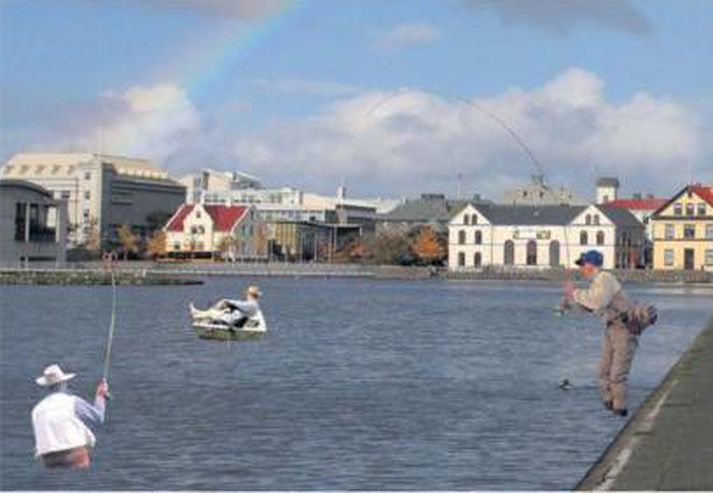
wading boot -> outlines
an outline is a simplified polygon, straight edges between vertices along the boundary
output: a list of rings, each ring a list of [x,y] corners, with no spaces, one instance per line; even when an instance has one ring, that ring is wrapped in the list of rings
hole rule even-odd
[[[628,410],[626,409],[614,409],[613,412],[614,415],[621,417],[626,417],[628,414]]]

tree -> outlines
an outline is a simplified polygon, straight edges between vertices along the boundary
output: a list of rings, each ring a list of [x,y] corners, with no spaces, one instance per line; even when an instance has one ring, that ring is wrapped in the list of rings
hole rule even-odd
[[[269,254],[269,246],[268,229],[266,224],[258,221],[254,223],[254,234],[253,238],[255,255],[260,256],[265,256]]]
[[[97,218],[91,218],[88,222],[85,230],[86,234],[85,241],[85,246],[88,251],[93,253],[97,253],[101,250],[102,244],[98,221]]]
[[[413,253],[424,263],[431,264],[442,262],[446,256],[446,250],[431,226],[426,226],[422,227],[411,248]]]
[[[146,253],[154,259],[162,257],[166,254],[166,236],[165,232],[161,230],[157,230],[149,239],[146,246]]]
[[[137,253],[139,248],[139,238],[133,233],[131,229],[128,225],[124,224],[119,227],[118,232],[118,238],[123,250],[124,254],[124,260],[127,260],[130,253]]]
[[[226,235],[222,237],[217,246],[218,250],[221,254],[222,257],[225,261],[226,257],[231,260],[234,256],[234,252],[238,242],[236,238],[231,235]]]
[[[412,260],[412,255],[410,251],[409,240],[407,236],[399,233],[379,233],[366,239],[363,246],[363,257],[366,262],[376,264],[409,264]]]

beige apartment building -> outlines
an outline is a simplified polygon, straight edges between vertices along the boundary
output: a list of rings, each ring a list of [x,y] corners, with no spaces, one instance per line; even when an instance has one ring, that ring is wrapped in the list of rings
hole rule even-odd
[[[113,241],[117,227],[125,223],[141,235],[145,234],[152,222],[152,217],[169,217],[185,199],[185,187],[172,179],[162,170],[147,160],[101,154],[81,153],[21,153],[13,156],[0,170],[0,177],[25,180],[38,184],[51,192],[53,197],[67,202],[69,230],[69,245],[75,246],[86,243],[92,235],[92,228],[99,232],[103,241]]]
[[[653,265],[655,269],[672,270],[713,270],[713,185],[692,184],[683,188],[657,210],[649,219],[652,224],[654,251]]]

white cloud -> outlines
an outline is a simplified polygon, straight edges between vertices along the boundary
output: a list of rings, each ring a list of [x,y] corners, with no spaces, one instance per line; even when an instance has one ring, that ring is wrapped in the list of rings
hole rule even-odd
[[[201,14],[219,17],[224,17],[249,20],[270,15],[294,3],[294,0],[134,0],[130,3],[138,7],[155,7],[165,9],[176,9],[189,10]],[[125,4],[125,0],[121,0],[121,3]]]
[[[413,23],[401,24],[384,33],[377,38],[374,44],[374,48],[380,51],[395,51],[407,48],[430,44],[440,39],[441,33],[438,28],[427,23],[421,22],[415,22]]]
[[[201,131],[201,116],[193,103],[179,86],[172,84],[161,84],[149,87],[135,86],[120,94],[116,94],[110,91],[104,93],[105,103],[115,108],[113,113],[101,123],[101,147],[103,152],[151,158],[157,160],[163,160],[170,157],[183,146],[187,136],[198,135]],[[72,148],[96,149],[96,132],[92,130],[78,139],[73,139]]]
[[[390,191],[412,193],[453,183],[457,172],[472,177],[473,188],[497,199],[503,186],[528,179],[534,167],[514,140],[480,109],[499,116],[525,141],[542,163],[551,181],[579,186],[579,190],[588,190],[596,173],[613,173],[630,182],[670,188],[670,170],[688,161],[700,162],[701,130],[697,115],[691,110],[672,99],[641,92],[622,102],[608,101],[605,96],[604,82],[591,72],[574,68],[558,75],[542,87],[532,91],[512,89],[489,99],[454,100],[413,89],[390,92],[372,92],[338,102],[321,113],[299,121],[284,122],[272,128],[238,139],[235,149],[237,158],[255,172],[271,176],[307,176],[325,183],[337,183],[342,176],[383,193]]]

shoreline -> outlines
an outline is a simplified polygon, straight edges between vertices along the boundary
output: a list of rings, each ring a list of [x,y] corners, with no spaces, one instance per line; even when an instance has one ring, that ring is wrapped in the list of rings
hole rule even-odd
[[[177,285],[203,283],[196,278],[213,276],[272,277],[361,278],[380,280],[437,280],[467,282],[496,281],[524,281],[561,282],[565,280],[580,280],[577,272],[561,269],[484,269],[480,271],[452,272],[440,268],[350,264],[290,264],[276,263],[254,264],[221,264],[217,263],[169,264],[136,261],[132,262],[120,262],[113,265],[113,270],[125,285]],[[110,284],[109,270],[98,262],[67,264],[61,267],[0,268],[0,285],[26,284]],[[692,271],[615,270],[615,275],[624,283],[666,287],[713,288],[713,272]]]
[[[709,379],[710,369],[713,365],[713,322],[712,318],[659,384],[649,395],[582,478],[574,487],[574,491],[614,490],[713,490],[713,470],[709,467],[713,460],[713,436],[710,432],[713,421],[713,380]]]

